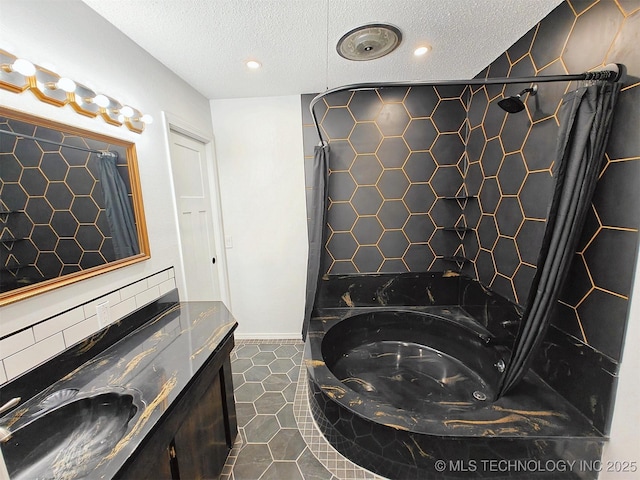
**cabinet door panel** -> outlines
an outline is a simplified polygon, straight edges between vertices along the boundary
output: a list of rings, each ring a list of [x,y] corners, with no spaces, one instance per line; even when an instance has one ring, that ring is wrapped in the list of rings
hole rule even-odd
[[[212,382],[201,397],[196,402],[175,435],[175,444],[178,467],[180,478],[189,479],[200,479],[217,478],[224,465],[229,450],[223,412],[223,396],[221,386],[220,375],[216,375]]]

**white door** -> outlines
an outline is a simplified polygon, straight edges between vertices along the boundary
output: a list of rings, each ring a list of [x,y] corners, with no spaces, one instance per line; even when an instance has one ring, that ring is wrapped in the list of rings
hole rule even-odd
[[[170,137],[171,160],[179,219],[179,225],[186,289],[186,301],[201,301],[220,300],[220,290],[218,270],[215,254],[216,250],[210,186],[208,180],[208,171],[205,145],[194,139],[171,130]]]

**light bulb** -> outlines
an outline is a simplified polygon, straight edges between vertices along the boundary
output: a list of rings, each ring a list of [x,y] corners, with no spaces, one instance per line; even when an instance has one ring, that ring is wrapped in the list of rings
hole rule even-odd
[[[124,117],[130,118],[131,117],[135,114],[134,113],[133,109],[129,106],[124,106],[120,111]]]
[[[12,65],[12,69],[16,72],[26,77],[29,77],[35,75],[36,69],[34,65],[29,61],[21,58],[17,58]]]
[[[152,124],[153,122],[153,118],[152,116],[148,114],[144,114],[139,120],[146,124]]]
[[[123,123],[125,120],[125,116],[123,114],[119,114],[117,118],[119,122]]]
[[[251,60],[246,62],[246,66],[251,69],[258,69],[261,67],[261,63],[257,61],[253,60]]]
[[[430,48],[427,46],[423,46],[416,48],[414,51],[414,55],[417,56],[421,56],[429,52]]]
[[[68,93],[73,93],[76,89],[76,83],[72,80],[66,77],[63,77],[58,80],[57,85],[58,88]]]
[[[106,108],[110,103],[110,101],[105,95],[99,94],[95,96],[93,100],[95,104],[102,108]]]

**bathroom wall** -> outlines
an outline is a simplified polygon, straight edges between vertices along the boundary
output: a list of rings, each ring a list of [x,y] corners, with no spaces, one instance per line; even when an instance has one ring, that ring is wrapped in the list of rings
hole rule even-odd
[[[330,274],[423,271],[457,268],[456,261],[445,260],[459,254],[460,236],[464,234],[460,208],[455,198],[462,186],[465,158],[467,88],[463,86],[409,87],[334,93],[322,98],[314,108],[324,138],[330,145],[328,188],[327,237],[323,261],[323,271]],[[302,100],[306,163],[313,161],[313,146],[319,142],[309,110],[309,104],[314,95],[303,95]]]
[[[610,63],[625,63],[629,75],[618,102],[612,131],[593,201],[569,275],[569,280],[560,297],[545,345],[535,367],[548,382],[566,396],[602,430],[607,429],[626,327],[639,237],[640,209],[636,196],[640,167],[640,146],[637,133],[640,129],[640,59],[636,46],[640,22],[640,4],[601,0],[594,2],[565,2],[487,67],[481,76],[520,76],[577,73]],[[466,148],[471,167],[464,181],[470,193],[479,195],[476,208],[466,216],[469,224],[475,228],[477,248],[472,257],[477,278],[491,289],[520,304],[524,304],[533,276],[552,195],[555,141],[559,123],[558,114],[561,96],[576,85],[565,83],[538,83],[538,95],[527,98],[527,111],[509,115],[496,106],[499,99],[516,93],[527,85],[487,86],[473,89],[469,109],[470,133]]]
[[[637,254],[640,207],[635,190],[640,176],[640,145],[637,133],[640,129],[640,59],[637,47],[640,18],[640,6],[637,2],[599,1],[564,2],[492,63],[479,76],[527,76],[578,73],[612,62],[626,64],[629,76],[619,98],[612,134],[590,213],[570,274],[570,281],[563,292],[543,349],[535,365],[537,371],[603,431],[608,431],[626,327]],[[424,247],[414,268],[442,270],[444,265],[432,261],[443,245],[433,231],[461,237],[447,237],[449,252],[461,244],[463,248],[456,252],[471,260],[460,264],[463,271],[514,302],[524,304],[533,277],[552,193],[555,140],[558,128],[558,108],[562,96],[574,83],[538,83],[538,95],[527,99],[527,110],[517,114],[507,114],[497,106],[497,101],[528,86],[519,84],[473,87],[461,99],[466,118],[461,131],[469,167],[464,176],[464,189],[470,198],[458,202],[464,213],[458,224],[472,231],[442,231],[445,224],[436,222],[422,239]],[[317,113],[336,159],[329,178],[329,196],[336,192],[342,215],[329,215],[330,234],[335,235],[331,222],[338,222],[349,240],[338,248],[326,244],[331,273],[384,271],[376,251],[370,261],[379,267],[357,269],[352,254],[361,246],[352,238],[357,214],[351,211],[357,186],[353,175],[357,150],[352,146],[358,112],[377,107],[384,99],[373,91],[350,93],[317,105]],[[309,115],[303,118],[305,131],[305,161],[310,162],[317,137]],[[432,217],[435,192],[420,199],[422,210],[414,214]],[[389,153],[405,159],[407,138]],[[383,135],[370,126],[371,136],[378,143]],[[459,181],[453,181],[449,188],[455,193],[461,193]],[[429,127],[422,130],[428,142],[433,136]],[[424,173],[428,178],[433,170],[423,164]],[[303,100],[303,112],[311,97],[306,95]],[[355,96],[360,94],[369,98],[369,104]],[[335,269],[345,263],[347,269]],[[428,101],[429,93],[420,95]],[[449,222],[456,217],[450,212]]]
[[[210,101],[220,183],[220,190],[227,243],[227,257],[232,311],[239,324],[236,336],[252,338],[301,338],[302,320],[304,313],[307,255],[307,240],[302,139],[300,121],[300,100],[298,96],[284,96],[219,100]]]
[[[182,285],[176,214],[174,208],[166,133],[162,120],[162,111],[167,112],[202,131],[211,132],[211,116],[207,100],[79,0],[68,0],[56,2],[33,0],[27,2],[0,0],[0,44],[5,48],[38,64],[54,64],[55,70],[152,115],[155,120],[141,135],[107,124],[100,119],[92,119],[77,114],[69,107],[60,108],[40,102],[29,92],[16,94],[0,89],[0,105],[136,143],[144,205],[150,241],[151,259],[2,307],[0,311],[0,339],[7,340],[12,333],[29,331],[42,320],[50,319],[57,346],[63,346],[57,333],[70,327],[65,316],[59,316],[86,304],[81,322],[95,314],[94,300],[141,282],[155,294],[160,293],[148,284],[148,278],[175,266],[175,284]],[[91,331],[90,322],[83,325],[83,334],[90,335]],[[3,343],[1,356],[6,356],[5,350],[7,343]],[[126,299],[120,295],[120,303]]]

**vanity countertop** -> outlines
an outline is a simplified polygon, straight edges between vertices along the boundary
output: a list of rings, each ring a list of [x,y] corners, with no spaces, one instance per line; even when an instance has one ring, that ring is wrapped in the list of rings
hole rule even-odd
[[[237,323],[222,302],[179,302],[146,323],[19,406],[0,422],[18,435],[19,429],[24,428],[44,414],[43,402],[47,397],[56,401],[55,392],[65,392],[74,398],[62,399],[63,405],[79,399],[102,394],[131,394],[137,407],[131,417],[122,436],[101,453],[99,462],[82,462],[72,450],[80,448],[92,455],[88,450],[94,448],[92,440],[80,442],[71,438],[65,438],[70,443],[56,455],[45,459],[33,457],[38,466],[18,474],[17,478],[28,478],[37,473],[39,477],[67,479],[85,477],[94,479],[113,478],[163,416],[180,397],[202,367],[231,339]],[[18,442],[12,438],[2,447],[8,468],[25,459],[12,458],[12,442]],[[76,349],[79,355],[99,340],[94,336],[87,340]],[[43,470],[43,464],[49,465]]]

